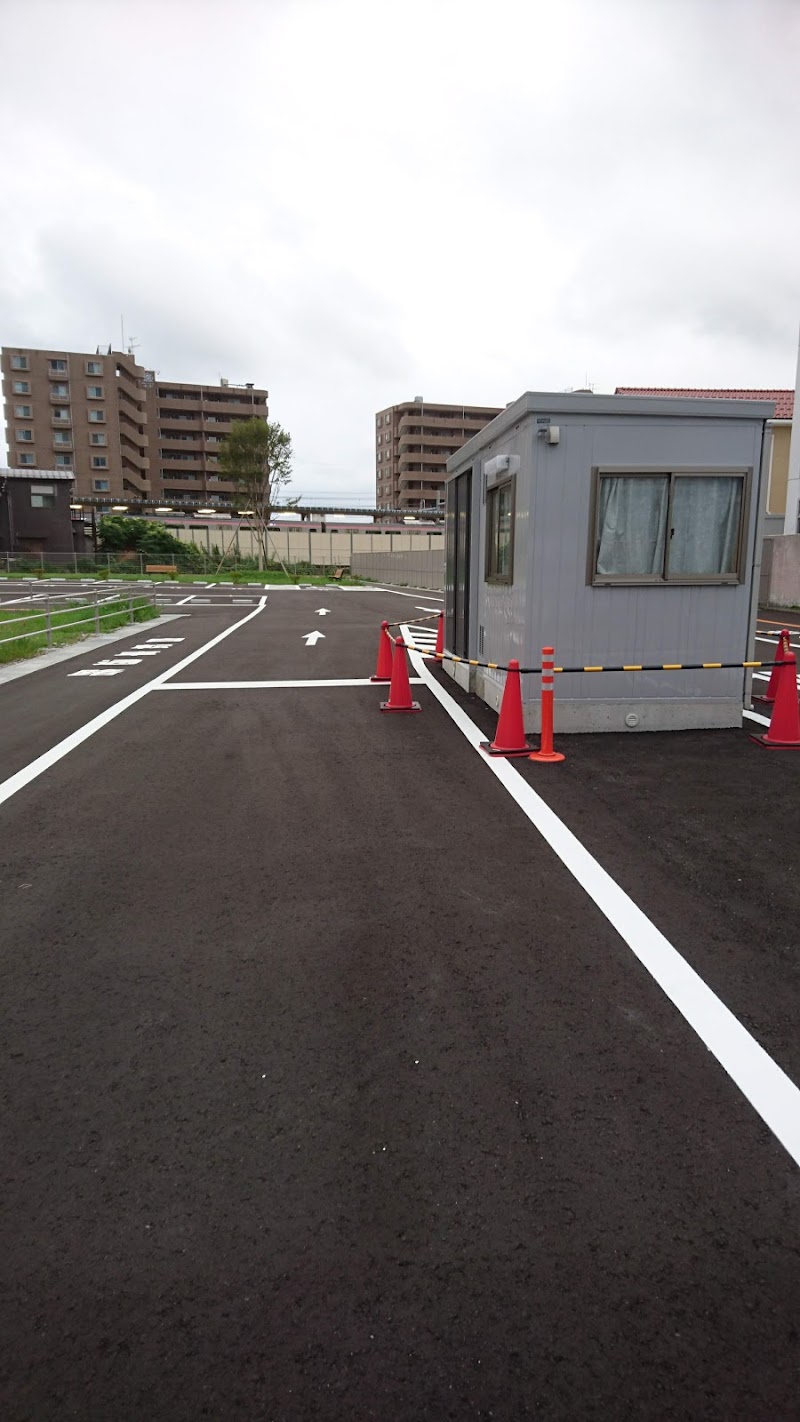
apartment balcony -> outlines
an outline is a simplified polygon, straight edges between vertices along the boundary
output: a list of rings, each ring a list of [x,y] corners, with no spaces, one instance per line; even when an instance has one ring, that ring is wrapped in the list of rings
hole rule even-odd
[[[142,414],[129,414],[125,407],[121,406],[118,411],[121,433],[127,435],[139,448],[147,448],[149,444],[149,435],[142,431]]]
[[[49,396],[49,402],[54,405],[63,405],[70,400],[69,388],[68,386],[65,393],[56,394],[51,389]]]
[[[198,473],[202,474],[204,468],[203,459],[199,458],[190,460],[172,457],[167,454],[162,454],[160,463],[163,473],[178,474],[184,473],[191,474]]]
[[[72,428],[72,422],[71,417],[67,418],[57,418],[53,415],[51,418],[51,424],[53,428],[64,430]]]
[[[173,410],[162,411],[159,407],[158,415],[165,425],[172,423],[180,434],[202,431],[203,423],[199,414],[179,415]]]
[[[66,441],[61,441],[53,440],[53,448],[55,451],[60,453],[73,451],[74,446],[71,436],[70,439]]]
[[[150,480],[128,462],[126,457],[123,453],[122,460],[122,472],[125,485],[138,492],[145,497],[149,496],[151,485]]]
[[[145,391],[133,381],[120,374],[115,379],[117,394],[133,404],[139,409],[144,407]],[[106,398],[108,398],[110,382],[105,382]]]
[[[199,415],[201,403],[199,396],[192,396],[187,399],[182,395],[165,393],[158,396],[159,406],[165,406],[173,410]]]

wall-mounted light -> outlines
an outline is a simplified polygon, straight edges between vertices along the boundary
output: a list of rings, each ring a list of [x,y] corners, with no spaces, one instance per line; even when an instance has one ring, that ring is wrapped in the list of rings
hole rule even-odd
[[[123,513],[128,511],[128,505],[111,505],[111,511],[114,512]]]

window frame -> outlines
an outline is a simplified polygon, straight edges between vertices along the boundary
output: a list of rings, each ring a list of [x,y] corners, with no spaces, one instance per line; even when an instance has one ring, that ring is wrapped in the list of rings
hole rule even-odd
[[[90,448],[107,447],[108,443],[107,432],[104,430],[91,430],[89,433],[89,442]]]
[[[93,488],[94,492],[104,493],[110,491],[110,479],[93,479]]]
[[[50,358],[48,361],[48,374],[52,374],[54,377],[68,374],[68,360],[61,358]]]
[[[495,586],[512,586],[514,578],[515,531],[516,494],[516,475],[512,474],[499,479],[485,489],[486,531],[485,542],[485,557],[484,578],[486,583]],[[505,490],[510,490],[510,535],[508,572],[502,574],[492,570],[497,550],[494,546],[492,532],[492,502]]]
[[[92,469],[104,470],[108,470],[108,455],[91,455],[91,465]]]
[[[30,505],[32,508],[51,509],[56,507],[57,497],[56,489],[55,485],[41,484],[37,485],[31,484],[30,489]],[[45,499],[49,502],[35,502],[36,499]]]
[[[14,418],[19,419],[32,419],[32,405],[28,404],[23,404],[14,406]]]
[[[86,398],[92,400],[104,400],[105,398],[103,384],[93,385],[86,384]]]
[[[60,452],[55,453],[56,465],[59,468],[67,468],[71,469],[74,467],[73,462],[73,454],[70,452],[66,453]]]
[[[18,428],[15,432],[15,440],[17,443],[28,444],[34,442],[33,430],[28,428]]]
[[[12,371],[30,371],[30,365],[28,356],[21,354],[11,356],[11,367]]]
[[[12,394],[17,395],[30,395],[31,391],[31,385],[29,380],[18,380],[16,381],[12,381]]]
[[[104,409],[95,408],[93,407],[88,412],[88,422],[91,424],[106,424],[106,413]]]
[[[19,450],[17,453],[17,462],[20,467],[35,467],[35,454],[31,451],[27,451]]]
[[[94,359],[96,360],[87,360],[85,364],[85,374],[88,376],[103,376],[103,365],[102,361]]]
[[[593,466],[587,558],[587,585],[595,587],[618,586],[643,586],[666,587],[691,586],[740,586],[746,578],[746,551],[753,481],[753,466],[724,465],[716,466],[637,466]],[[653,478],[668,478],[667,534],[665,539],[662,574],[604,574],[596,572],[600,538],[599,523],[601,481],[604,477]],[[675,485],[682,478],[740,478],[742,490],[734,572],[719,574],[669,574],[672,520]]]

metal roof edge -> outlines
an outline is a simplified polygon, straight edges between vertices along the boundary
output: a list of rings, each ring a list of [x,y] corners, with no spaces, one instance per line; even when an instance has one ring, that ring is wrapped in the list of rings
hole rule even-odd
[[[625,396],[560,392],[528,392],[521,396],[456,452],[447,462],[447,474],[453,473],[476,456],[479,451],[502,436],[528,414],[546,414],[554,418],[560,415],[582,415],[605,416],[631,415],[676,418],[737,419],[766,421],[773,416],[775,401],[653,396]]]

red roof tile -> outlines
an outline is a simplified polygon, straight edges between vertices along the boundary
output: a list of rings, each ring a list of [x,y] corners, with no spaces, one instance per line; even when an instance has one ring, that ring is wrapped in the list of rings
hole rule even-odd
[[[687,389],[624,387],[618,386],[614,393],[620,395],[631,395],[700,398],[724,398],[744,400],[755,399],[771,400],[775,403],[774,418],[791,420],[793,414],[794,390],[716,389]]]

